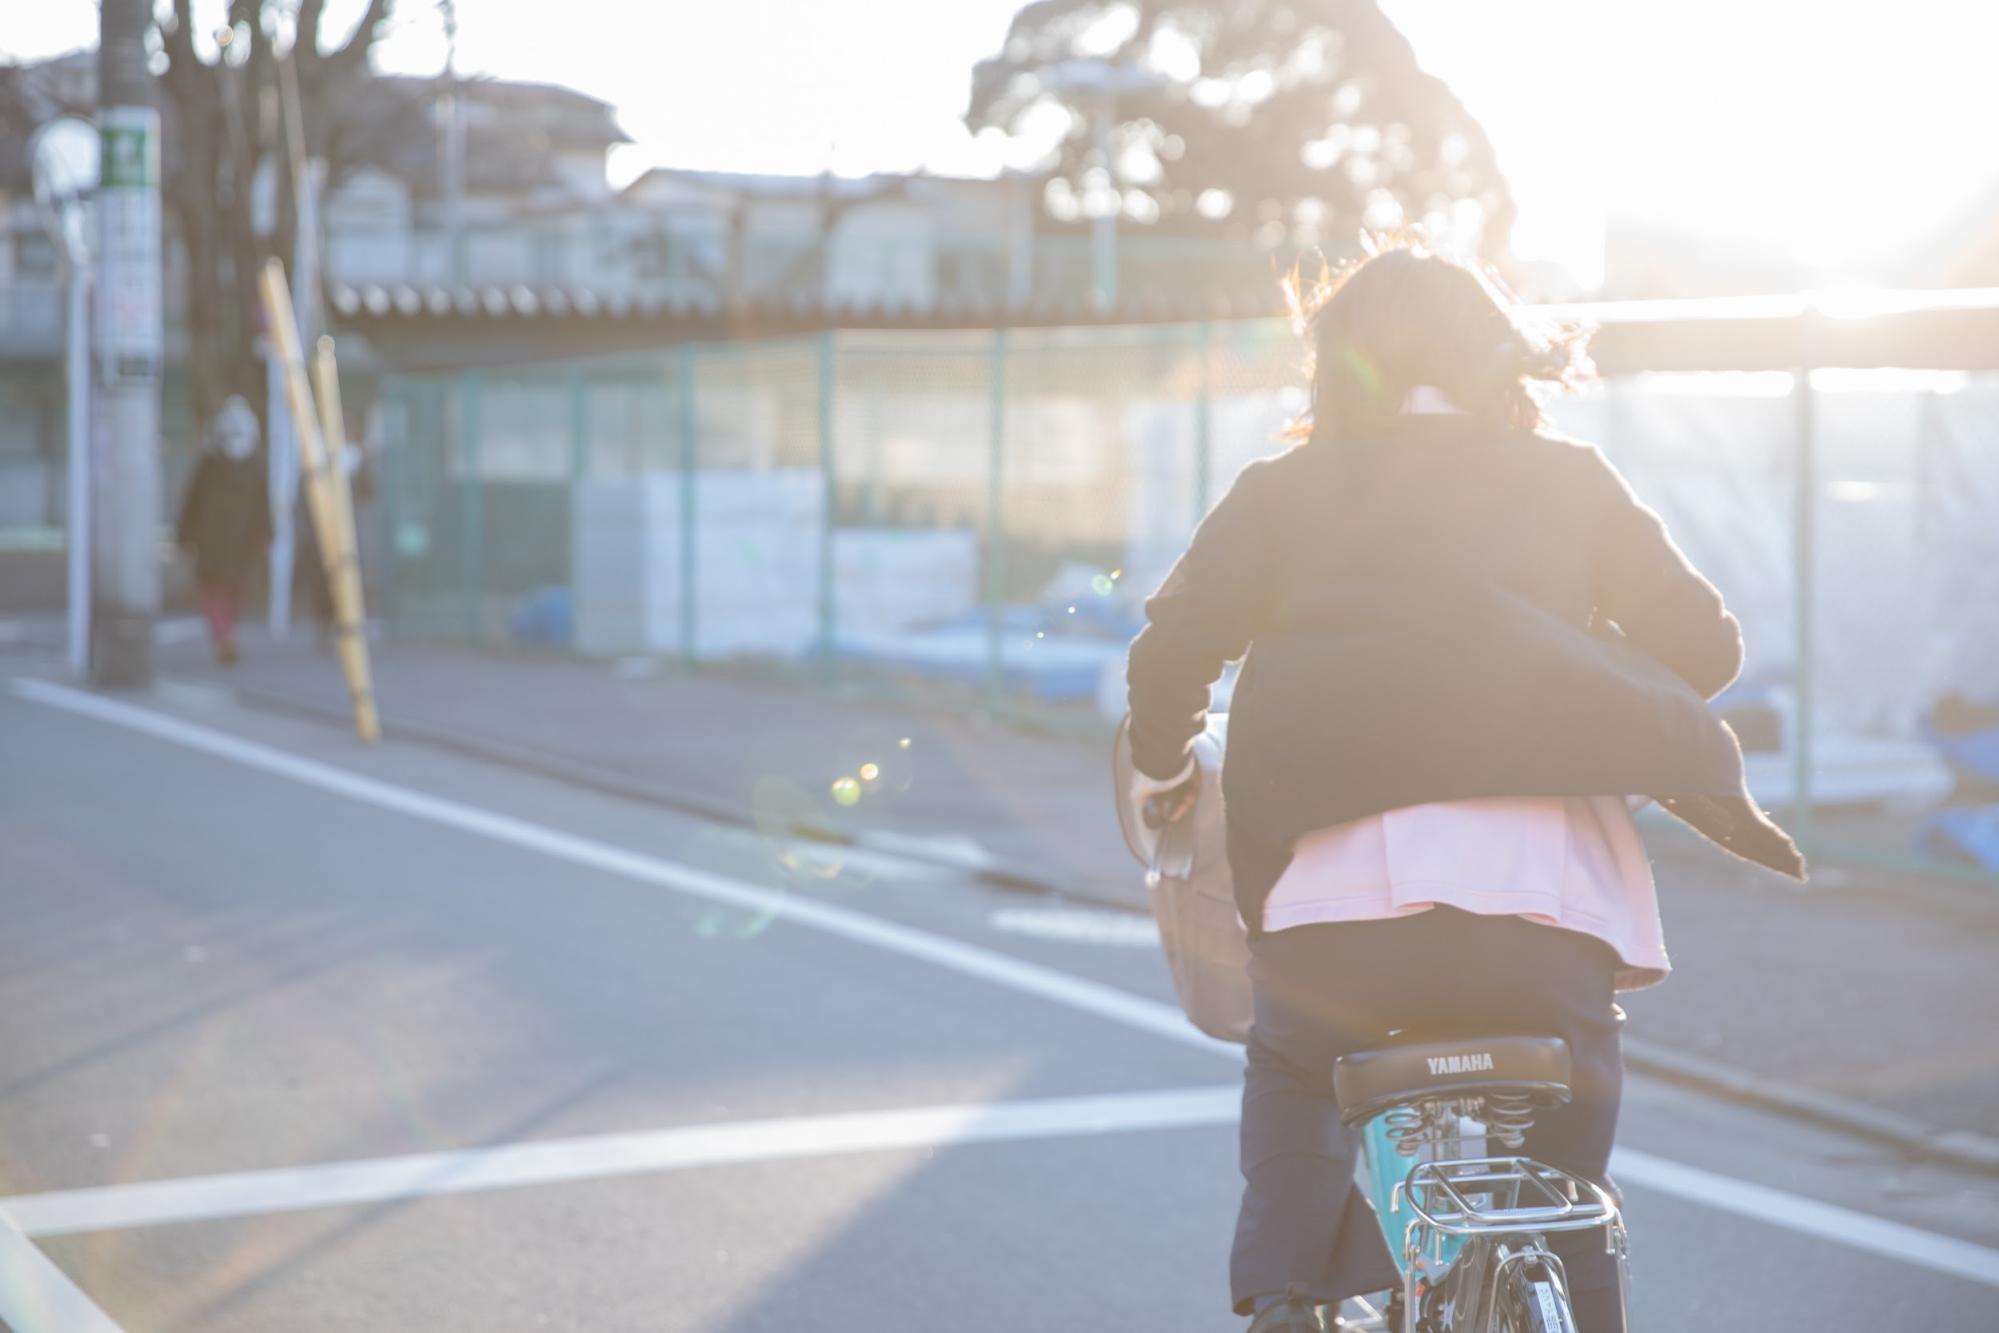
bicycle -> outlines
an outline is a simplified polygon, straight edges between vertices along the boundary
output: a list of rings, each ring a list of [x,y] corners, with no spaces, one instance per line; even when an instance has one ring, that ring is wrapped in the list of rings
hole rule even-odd
[[[1383,1300],[1348,1300],[1346,1312],[1322,1306],[1328,1326],[1356,1333],[1577,1333],[1564,1269],[1546,1243],[1550,1234],[1601,1229],[1618,1266],[1619,1304],[1628,1305],[1628,1253],[1624,1223],[1616,1201],[1590,1180],[1519,1154],[1536,1112],[1568,1102],[1571,1056],[1564,1040],[1552,1036],[1494,1035],[1437,1041],[1396,1041],[1337,1059],[1332,1082],[1343,1122],[1362,1133],[1355,1180],[1373,1206],[1404,1281]],[[1245,938],[1222,861],[1212,849],[1222,845],[1219,806],[1200,804],[1203,779],[1199,777],[1119,809],[1128,844],[1147,868],[1146,880],[1177,991],[1190,1019],[1209,1037],[1245,1042],[1252,1010]],[[1211,714],[1207,733],[1195,742],[1205,770],[1218,771],[1227,717]],[[1113,760],[1119,792],[1130,790],[1129,734],[1121,727]],[[1132,833],[1135,824],[1153,833],[1149,847]]]
[[[1324,1309],[1329,1327],[1387,1333],[1576,1333],[1564,1267],[1546,1245],[1549,1234],[1603,1229],[1607,1251],[1617,1257],[1620,1303],[1625,1302],[1628,1280],[1626,1232],[1618,1205],[1603,1189],[1577,1175],[1518,1154],[1536,1111],[1567,1102],[1570,1052],[1560,1037],[1507,1035],[1464,1040],[1397,1043],[1351,1054],[1335,1062],[1334,1089],[1345,1122],[1363,1133],[1356,1180],[1372,1201],[1404,1282],[1383,1301],[1350,1300],[1350,1316]],[[1512,1153],[1488,1155],[1494,1144]]]

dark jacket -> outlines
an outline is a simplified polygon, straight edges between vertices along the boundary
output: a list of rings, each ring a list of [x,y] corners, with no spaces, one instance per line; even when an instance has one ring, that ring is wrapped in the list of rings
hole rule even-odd
[[[1794,876],[1804,869],[1796,847],[1748,798],[1736,737],[1704,704],[1736,675],[1743,659],[1739,626],[1715,589],[1689,563],[1596,447],[1545,434],[1499,434],[1461,417],[1419,417],[1375,442],[1315,440],[1244,470],[1152,599],[1127,664],[1135,764],[1154,778],[1178,772],[1224,662],[1248,655],[1232,704],[1223,785],[1238,902],[1252,930],[1298,836],[1372,814],[1427,802],[1498,796],[1647,795],[1732,852]]]
[[[193,552],[198,585],[236,590],[271,541],[272,530],[264,472],[255,458],[237,460],[211,449],[203,453],[185,492],[177,526],[177,544]]]

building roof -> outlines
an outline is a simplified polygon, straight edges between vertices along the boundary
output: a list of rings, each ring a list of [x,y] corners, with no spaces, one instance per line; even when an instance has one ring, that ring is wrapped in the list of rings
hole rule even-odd
[[[912,186],[1007,188],[1022,177],[1011,173],[994,178],[949,176],[925,172],[906,173],[878,172],[856,177],[825,173],[810,175],[734,172],[661,166],[648,169],[620,191],[620,198],[636,199],[659,185],[684,183],[761,198],[810,200],[829,195],[837,199],[853,201],[906,194]]]
[[[827,301],[806,293],[727,306],[711,297],[633,297],[530,287],[463,289],[333,285],[330,310],[341,325],[368,336],[387,362],[408,370],[532,364],[688,342],[714,342],[849,329],[952,330],[1173,323],[1277,318],[1269,286],[1256,289],[1134,293],[1109,312],[1093,312],[1082,294],[1015,305],[945,299],[926,305]],[[1821,367],[1916,366],[1974,371],[1999,371],[1999,288],[1880,293],[1861,311],[1822,312],[1805,296],[1643,301],[1544,307],[1552,315],[1595,324],[1592,356],[1606,376],[1658,371],[1794,370],[1802,352]]]
[[[557,85],[478,79],[460,82],[459,92],[466,103],[464,185],[470,194],[530,195],[543,190],[565,190],[572,185],[557,166],[556,155],[564,151],[598,153],[631,140],[615,122],[614,108],[600,99]],[[414,122],[408,131],[391,137],[379,165],[403,180],[414,197],[437,198],[446,189],[442,164],[444,140],[434,108],[446,89],[442,79],[392,75],[381,80],[401,108],[396,114]]]
[[[472,111],[467,123],[468,137],[478,130],[486,117],[505,118],[511,133],[526,132],[543,136],[545,146],[604,148],[633,141],[616,122],[615,108],[609,103],[564,85],[481,78],[460,79],[456,89]],[[408,91],[416,100],[427,102],[447,90],[443,79],[419,76],[378,76],[383,83]]]

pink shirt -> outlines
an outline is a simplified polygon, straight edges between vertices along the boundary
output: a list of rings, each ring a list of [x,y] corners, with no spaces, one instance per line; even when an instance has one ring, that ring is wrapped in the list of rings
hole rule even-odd
[[[1638,989],[1661,982],[1670,970],[1649,862],[1623,797],[1503,798],[1437,803],[1398,809],[1316,832],[1298,840],[1290,865],[1265,902],[1264,929],[1270,933],[1306,924],[1387,918],[1419,912],[1441,904],[1480,914],[1507,914],[1592,935],[1612,947],[1624,964],[1616,981],[1618,991]]]

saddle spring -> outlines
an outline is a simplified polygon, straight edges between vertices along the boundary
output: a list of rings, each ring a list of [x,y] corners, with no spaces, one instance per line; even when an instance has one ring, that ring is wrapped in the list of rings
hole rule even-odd
[[[1419,1106],[1403,1105],[1391,1109],[1383,1115],[1382,1123],[1387,1136],[1394,1142],[1398,1156],[1413,1157],[1417,1152],[1423,1139],[1427,1118]]]
[[[1536,1108],[1531,1095],[1523,1092],[1495,1092],[1486,1094],[1482,1117],[1491,1137],[1509,1149],[1517,1151],[1522,1148],[1525,1135],[1533,1124]]]

